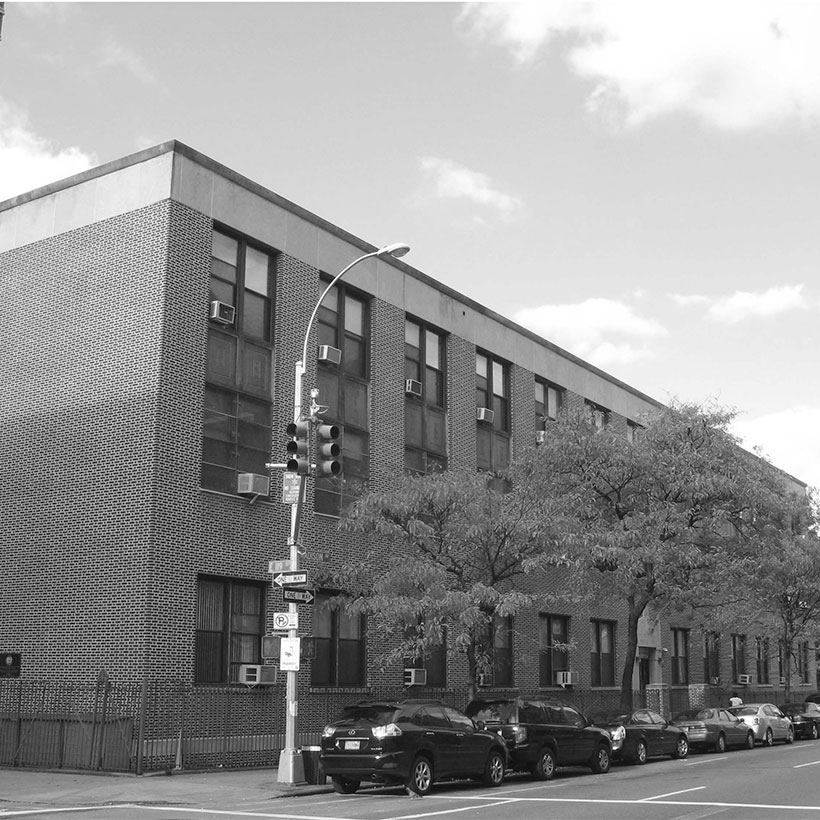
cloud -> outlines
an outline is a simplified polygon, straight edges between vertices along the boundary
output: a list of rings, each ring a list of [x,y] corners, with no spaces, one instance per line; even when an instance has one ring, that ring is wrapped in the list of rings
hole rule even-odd
[[[754,292],[738,291],[731,295],[719,299],[710,306],[707,312],[708,316],[717,321],[727,323],[737,323],[750,318],[765,318],[796,309],[801,309],[807,306],[802,295],[802,285],[787,285]]]
[[[512,220],[522,208],[522,201],[517,197],[501,191],[494,187],[490,179],[486,174],[468,169],[451,160],[424,155],[418,163],[426,180],[432,187],[432,196],[444,199],[463,199],[493,211],[504,220]]]
[[[474,40],[494,42],[510,49],[519,65],[531,63],[551,46],[558,45],[572,71],[594,85],[587,99],[587,109],[605,118],[633,126],[673,113],[685,113],[718,129],[735,130],[774,126],[790,120],[816,123],[820,118],[820,52],[815,45],[820,36],[820,5],[796,0],[749,0],[741,4],[720,0],[671,0],[631,0],[627,2],[559,0],[516,3],[466,3],[456,24]]]
[[[741,438],[743,446],[749,449],[758,448],[777,467],[814,487],[820,487],[820,408],[808,405],[798,405],[754,418],[738,417],[732,427],[733,432]]]
[[[707,304],[711,301],[706,295],[695,294],[687,295],[674,293],[669,296],[679,307],[688,307],[703,304]]]
[[[645,340],[667,336],[667,330],[656,320],[639,316],[631,306],[619,301],[602,298],[592,298],[580,303],[559,305],[544,305],[520,310],[514,317],[517,322],[559,345],[599,366],[628,363],[652,357],[654,353]],[[641,340],[639,344],[634,343],[634,339]]]
[[[122,44],[113,40],[109,40],[100,47],[98,63],[98,68],[121,68],[138,80],[147,85],[156,85],[160,83],[157,77],[138,54]]]
[[[24,112],[0,98],[0,168],[4,169],[0,177],[0,201],[4,200],[88,169],[99,162],[93,154],[87,154],[77,147],[61,148],[33,132]]]

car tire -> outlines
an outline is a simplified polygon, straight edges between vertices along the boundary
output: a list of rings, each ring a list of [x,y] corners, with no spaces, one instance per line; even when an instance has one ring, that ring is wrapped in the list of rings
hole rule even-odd
[[[688,758],[689,748],[688,740],[685,735],[680,735],[677,740],[675,752],[671,755],[673,759],[681,760]]]
[[[638,740],[633,754],[631,760],[634,764],[641,765],[645,764],[648,756],[648,751],[646,743],[642,740]]]
[[[811,728],[810,735],[810,739],[815,740],[818,738],[818,728],[816,723],[813,723]]]
[[[745,747],[747,749],[755,749],[755,736],[753,731],[749,731],[746,736]]]
[[[556,765],[555,758],[552,750],[547,747],[543,747],[539,753],[538,758],[531,768],[532,774],[535,779],[545,781],[550,780],[554,777]]]
[[[406,784],[407,788],[416,794],[422,796],[428,794],[433,784],[433,773],[432,766],[428,758],[422,755],[418,755],[413,761]]]
[[[506,768],[506,763],[504,754],[496,749],[491,751],[485,764],[482,782],[487,786],[496,787],[501,785],[504,780]]]
[[[767,747],[773,746],[774,741],[773,734],[771,728],[767,728],[763,741],[763,745]]]
[[[590,767],[593,774],[604,774],[609,772],[611,764],[611,758],[609,750],[604,744],[600,744],[596,750],[592,759]]]
[[[332,776],[331,780],[332,782],[333,788],[337,793],[344,794],[354,794],[358,789],[361,781],[339,776]]]
[[[784,742],[787,744],[792,744],[794,741],[794,731],[793,726],[790,725],[787,730],[786,738]]]
[[[726,750],[726,740],[724,734],[720,733],[716,743],[714,745],[714,751],[717,753],[724,753]]]

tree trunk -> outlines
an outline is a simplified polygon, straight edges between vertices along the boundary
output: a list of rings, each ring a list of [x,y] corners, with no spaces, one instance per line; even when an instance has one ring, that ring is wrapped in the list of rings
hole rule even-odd
[[[637,605],[632,597],[628,601],[627,644],[624,659],[624,664],[621,683],[621,699],[620,708],[626,712],[633,708],[633,682],[635,659],[637,654],[638,636],[638,622],[646,605]]]
[[[467,646],[468,676],[467,699],[468,703],[477,698],[477,669],[475,648],[472,643]]]

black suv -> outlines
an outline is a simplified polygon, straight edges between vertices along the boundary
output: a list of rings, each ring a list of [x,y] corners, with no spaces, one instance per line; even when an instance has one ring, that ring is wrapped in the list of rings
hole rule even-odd
[[[484,723],[488,729],[497,731],[507,744],[510,768],[516,771],[529,771],[536,779],[547,780],[552,778],[557,767],[580,765],[587,766],[596,774],[609,772],[611,756],[611,740],[608,732],[591,724],[588,719],[574,708],[558,702],[516,698],[512,699],[476,700],[469,703],[465,711],[473,719]]]
[[[491,787],[502,785],[507,767],[507,748],[497,734],[486,730],[464,714],[440,702],[427,700],[364,702],[346,708],[341,718],[325,727],[322,734],[320,760],[324,773],[331,777],[334,789],[339,793],[350,794],[357,790],[362,780],[390,784],[402,784],[418,794],[426,794],[436,780],[476,777]]]

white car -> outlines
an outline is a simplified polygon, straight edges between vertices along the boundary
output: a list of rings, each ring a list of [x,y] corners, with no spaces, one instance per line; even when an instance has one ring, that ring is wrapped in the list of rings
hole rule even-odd
[[[751,703],[729,708],[728,711],[739,718],[753,729],[755,736],[755,740],[765,746],[770,746],[779,739],[788,744],[792,743],[794,739],[794,730],[791,720],[778,709],[773,703]]]

